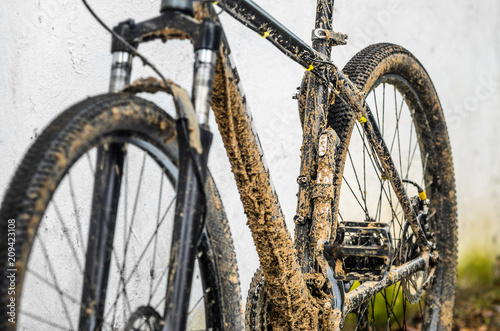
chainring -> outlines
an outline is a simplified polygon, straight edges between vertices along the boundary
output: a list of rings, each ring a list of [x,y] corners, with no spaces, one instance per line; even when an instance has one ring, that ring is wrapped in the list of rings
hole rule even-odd
[[[246,306],[245,317],[246,330],[251,331],[266,331],[271,329],[271,324],[272,302],[269,296],[264,277],[264,276],[260,267],[253,276],[248,294]]]

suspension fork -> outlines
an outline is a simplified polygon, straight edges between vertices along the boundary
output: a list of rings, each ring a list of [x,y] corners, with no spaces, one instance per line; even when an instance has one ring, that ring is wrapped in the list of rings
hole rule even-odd
[[[204,196],[203,184],[206,176],[208,154],[213,136],[208,129],[208,117],[211,100],[215,61],[221,38],[221,28],[211,20],[204,20],[196,29],[202,33],[194,40],[196,59],[194,69],[193,99],[191,103],[186,92],[177,86],[165,87],[168,92],[174,95],[178,115],[177,130],[179,145],[179,159],[181,164],[177,186],[177,195],[169,273],[164,316],[165,320],[164,330],[185,330],[195,257],[197,252],[197,245],[203,228]],[[94,202],[89,233],[98,235],[89,235],[89,247],[96,247],[87,253],[86,265],[82,298],[83,304],[79,321],[81,330],[93,330],[102,326],[108,274],[110,264],[123,163],[126,151],[123,144],[114,144],[108,151],[100,148],[98,152],[102,166],[96,167],[96,174],[95,179],[97,192],[102,196],[110,196],[105,207],[106,213],[101,212],[100,201]],[[113,37],[112,50],[112,66],[109,92],[117,93],[130,83],[133,55],[130,49]],[[131,34],[136,23],[130,20],[118,25],[114,30],[135,48],[139,45]],[[182,1],[162,1],[162,11],[178,10],[192,15],[190,8],[175,8],[191,2]],[[92,267],[97,256],[100,260],[99,268]],[[119,170],[117,174],[106,169],[115,169],[116,164]],[[202,120],[199,127],[197,115]]]

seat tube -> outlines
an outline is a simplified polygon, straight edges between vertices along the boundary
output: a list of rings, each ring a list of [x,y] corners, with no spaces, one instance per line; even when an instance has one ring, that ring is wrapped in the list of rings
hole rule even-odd
[[[308,273],[313,272],[315,267],[315,257],[314,247],[316,247],[316,241],[313,241],[314,245],[309,245],[312,239],[310,235],[315,221],[312,216],[313,205],[311,204],[314,184],[312,180],[316,177],[317,163],[317,147],[319,142],[319,138],[326,129],[326,112],[328,101],[328,86],[314,75],[308,75],[306,95],[307,97],[304,112],[303,138],[302,147],[300,175],[298,178],[299,188],[299,195],[297,213],[294,219],[296,224],[295,229],[295,245],[303,272]],[[331,26],[333,4],[333,0],[317,0],[317,10],[315,22],[315,29],[324,29],[329,30]],[[331,46],[328,40],[313,40],[313,49],[329,58]],[[324,225],[317,228],[325,229]],[[331,238],[324,238],[325,241]]]
[[[334,0],[318,0],[317,4],[317,8],[315,25],[315,29],[331,30],[332,26],[333,12]],[[325,55],[330,59],[331,48],[331,44],[330,40],[326,39],[314,39],[312,45],[315,50]]]

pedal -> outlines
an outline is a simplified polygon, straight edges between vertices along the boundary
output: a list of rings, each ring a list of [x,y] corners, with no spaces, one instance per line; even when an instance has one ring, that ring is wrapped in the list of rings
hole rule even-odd
[[[340,223],[337,232],[337,237],[334,243],[326,243],[324,247],[324,254],[331,267],[334,271],[334,277],[338,280],[349,281],[353,280],[362,281],[379,281],[387,274],[390,268],[393,255],[392,243],[390,234],[389,225],[385,223],[364,221],[360,222],[349,221]]]

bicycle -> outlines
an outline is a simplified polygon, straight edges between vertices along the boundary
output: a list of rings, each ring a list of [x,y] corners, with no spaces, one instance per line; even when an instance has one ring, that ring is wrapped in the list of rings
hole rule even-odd
[[[83,100],[62,113],[46,128],[31,147],[12,180],[0,210],[1,235],[0,251],[9,253],[1,262],[1,296],[2,328],[15,330],[18,322],[27,328],[159,330],[208,329],[218,330],[269,329],[282,330],[405,328],[416,318],[425,330],[451,329],[456,277],[457,249],[456,206],[453,167],[444,118],[434,86],[420,63],[405,48],[390,44],[375,44],[359,52],[341,72],[330,60],[331,47],[345,43],[346,36],[332,30],[333,1],[318,1],[312,48],[249,0],[223,0],[217,6],[266,39],[307,70],[297,95],[303,138],[294,242],[285,223],[239,83],[238,72],[231,62],[229,46],[212,3],[163,0],[160,16],[141,23],[126,20],[113,29],[110,93]],[[235,254],[222,203],[206,166],[212,135],[207,127],[210,106],[218,124],[262,265],[252,282],[243,319]],[[136,51],[139,44],[156,39],[189,39],[196,50],[192,96],[156,71],[160,78],[140,79],[130,84],[131,61],[135,55],[150,63]],[[177,115],[176,121],[155,104],[135,96],[136,93],[170,93]],[[387,103],[394,103],[394,114],[386,112]],[[58,299],[48,307],[46,297]],[[135,188],[135,197],[127,192],[130,187]]]

